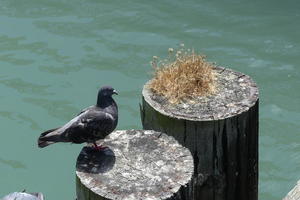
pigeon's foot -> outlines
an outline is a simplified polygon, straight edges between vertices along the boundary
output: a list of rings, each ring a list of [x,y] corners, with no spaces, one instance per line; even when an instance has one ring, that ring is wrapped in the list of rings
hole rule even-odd
[[[93,143],[95,150],[100,151],[105,150],[103,149],[109,148],[107,146],[99,145],[96,144],[96,142]]]

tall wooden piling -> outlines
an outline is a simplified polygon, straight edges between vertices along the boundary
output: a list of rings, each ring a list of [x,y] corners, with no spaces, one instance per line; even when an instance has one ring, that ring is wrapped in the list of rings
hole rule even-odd
[[[258,88],[252,79],[248,76],[238,72],[220,67],[215,67],[214,70],[217,76],[217,85],[218,91],[214,95],[206,97],[199,97],[192,103],[171,104],[164,97],[154,93],[148,86],[148,82],[144,87],[142,93],[141,118],[144,129],[152,129],[158,131],[164,132],[178,140],[183,145],[191,150],[194,160],[194,173],[193,178],[186,189],[181,193],[181,199],[196,200],[257,200],[258,192]]]
[[[185,186],[191,179],[193,171],[193,159],[189,150],[181,145],[172,137],[160,132],[139,130],[125,130],[121,131],[116,131],[110,134],[104,141],[103,145],[108,147],[100,152],[91,147],[87,146],[83,148],[77,160],[76,169],[76,186],[77,200],[170,200],[176,199],[177,195],[181,192],[181,186]]]

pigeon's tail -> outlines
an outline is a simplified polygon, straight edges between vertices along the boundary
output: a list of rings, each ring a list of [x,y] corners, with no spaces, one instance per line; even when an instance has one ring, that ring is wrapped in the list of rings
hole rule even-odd
[[[42,133],[38,139],[38,146],[41,148],[43,148],[51,144],[53,144],[57,142],[63,142],[62,137],[61,139],[61,134],[59,130],[59,128],[55,128],[55,129],[48,130]]]

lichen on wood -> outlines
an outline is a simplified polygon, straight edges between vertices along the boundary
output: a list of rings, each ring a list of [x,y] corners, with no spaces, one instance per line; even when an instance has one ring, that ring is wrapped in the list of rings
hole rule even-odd
[[[99,152],[92,149],[92,147],[84,147],[77,160],[76,172],[77,178],[77,196],[78,200],[94,200],[98,199],[125,200],[136,200],[141,199],[154,200],[167,199],[178,192],[181,186],[186,185],[191,178],[193,171],[193,160],[190,151],[179,144],[174,138],[162,133],[153,131],[133,130],[126,130],[112,132],[108,137],[104,139],[103,145],[109,148]]]

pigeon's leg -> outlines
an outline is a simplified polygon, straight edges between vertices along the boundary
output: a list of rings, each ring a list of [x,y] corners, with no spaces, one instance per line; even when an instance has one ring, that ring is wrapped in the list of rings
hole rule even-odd
[[[96,150],[100,151],[106,149],[104,148],[108,148],[108,147],[100,145],[97,145],[96,142],[93,142],[93,144]]]

